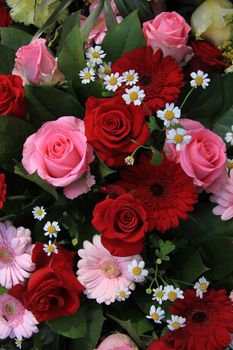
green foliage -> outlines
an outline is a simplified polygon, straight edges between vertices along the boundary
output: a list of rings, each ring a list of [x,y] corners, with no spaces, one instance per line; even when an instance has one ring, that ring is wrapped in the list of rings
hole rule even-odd
[[[164,241],[160,239],[159,242],[159,249],[156,249],[155,253],[161,260],[168,261],[170,260],[169,254],[175,250],[176,246],[170,241],[169,240],[165,241]]]
[[[148,126],[151,133],[156,130],[160,130],[159,126],[158,125],[155,117],[154,116],[150,116],[149,119]]]
[[[22,46],[29,44],[32,39],[32,35],[27,32],[20,29],[16,27],[12,26],[4,28],[3,27],[0,31],[1,37],[1,41],[2,45],[4,45],[15,50],[17,50]]]
[[[125,17],[130,14],[130,13],[136,9],[138,9],[139,13],[140,20],[143,21],[143,22],[151,19],[154,18],[154,15],[150,6],[149,2],[145,0],[114,0],[119,10],[121,16]]]
[[[111,4],[109,0],[105,0],[104,4],[104,8],[105,18],[108,29],[112,28],[113,26],[117,25],[117,23],[114,12],[112,8]]]
[[[0,295],[1,295],[5,294],[8,290],[7,289],[0,285]]]
[[[103,8],[104,4],[104,0],[100,0],[99,4],[96,7],[90,14],[82,27],[81,32],[81,37],[83,42],[85,42],[87,40],[88,36],[96,22]]]
[[[142,32],[141,27],[138,16],[137,11],[134,11],[128,16],[119,24],[110,29],[106,35],[103,41],[102,46],[103,50],[107,53],[106,57],[106,61],[114,62],[115,61],[122,56],[125,52],[130,51],[135,48],[145,46],[145,39]]]
[[[164,160],[164,156],[163,153],[158,150],[154,148],[150,149],[152,150],[152,154],[151,163],[152,165],[156,166],[160,165],[163,161]]]
[[[15,50],[7,46],[0,44],[0,74],[11,74],[14,66],[15,54]]]

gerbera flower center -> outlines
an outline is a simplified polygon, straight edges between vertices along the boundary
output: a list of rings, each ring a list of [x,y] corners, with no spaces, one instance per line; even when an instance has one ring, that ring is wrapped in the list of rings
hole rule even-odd
[[[164,115],[166,120],[170,120],[169,121],[173,119],[174,117],[174,112],[172,111],[166,111]]]
[[[115,278],[121,275],[121,273],[117,265],[117,264],[112,261],[105,261],[104,263],[103,261],[101,268],[105,275],[107,277],[111,279],[111,278]]]
[[[142,86],[146,86],[151,84],[152,78],[150,75],[146,74],[142,74],[140,77],[140,83]]]
[[[139,267],[134,267],[132,270],[133,275],[137,276],[141,275],[142,269]]]
[[[196,323],[200,323],[205,322],[208,318],[206,314],[207,313],[205,313],[202,311],[199,311],[195,312],[192,316],[192,321]]]
[[[164,193],[164,189],[162,185],[158,184],[153,184],[150,188],[152,193],[153,193],[154,196],[159,197],[163,195]]]
[[[173,291],[172,291],[167,294],[167,295],[169,299],[169,300],[173,301],[176,300],[177,296],[177,294]]]
[[[109,84],[111,85],[115,85],[117,82],[117,78],[113,76],[113,78],[112,76],[109,80]]]
[[[130,94],[130,98],[132,101],[136,101],[138,98],[138,93],[136,91],[132,91]]]
[[[7,264],[11,262],[12,260],[12,255],[10,251],[5,247],[0,247],[0,262]]]
[[[204,80],[203,79],[201,76],[197,76],[195,79],[196,84],[197,86],[201,86],[202,85]]]
[[[174,139],[175,143],[182,143],[183,141],[183,135],[177,134],[174,136]]]

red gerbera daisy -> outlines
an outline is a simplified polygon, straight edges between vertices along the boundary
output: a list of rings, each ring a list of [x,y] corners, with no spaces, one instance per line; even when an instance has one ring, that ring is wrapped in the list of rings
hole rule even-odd
[[[0,173],[0,208],[2,208],[5,201],[6,191],[5,175],[2,173]]]
[[[139,196],[148,214],[149,220],[149,231],[156,227],[159,231],[163,232],[171,228],[177,228],[179,224],[179,218],[188,219],[187,211],[193,211],[193,204],[197,202],[197,196],[192,179],[185,174],[180,165],[165,159],[161,165],[157,166],[151,165],[150,156],[142,155],[140,162],[132,167],[128,167],[120,173],[122,178],[118,183],[118,185],[122,186],[125,190],[134,192],[134,196]]]
[[[175,331],[168,332],[165,336],[167,340],[172,342],[175,349],[184,350],[222,350],[230,343],[231,339],[230,333],[233,333],[233,304],[227,296],[225,290],[211,290],[205,293],[202,299],[196,296],[196,294],[194,290],[189,289],[184,292],[184,300],[177,299],[173,305],[171,305],[169,309],[172,313],[186,318],[186,326]]]
[[[183,80],[184,76],[182,72],[182,68],[177,65],[176,60],[169,56],[163,57],[161,49],[154,53],[151,47],[141,48],[137,48],[125,53],[123,57],[117,60],[112,67],[113,72],[119,72],[120,74],[133,68],[139,75],[139,81],[137,84],[144,90],[146,97],[145,95],[144,101],[148,107],[155,111],[160,109],[165,106],[166,103],[177,102],[181,87],[184,85]]]

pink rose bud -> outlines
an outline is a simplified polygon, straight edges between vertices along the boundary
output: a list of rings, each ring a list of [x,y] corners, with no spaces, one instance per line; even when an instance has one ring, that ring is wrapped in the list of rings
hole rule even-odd
[[[15,64],[12,74],[17,75],[21,77],[24,85],[28,84],[43,85],[52,86],[60,82],[64,81],[64,77],[62,73],[58,69],[56,60],[47,48],[45,39],[36,39],[29,44],[25,46],[20,47],[16,53]]]
[[[95,182],[94,178],[90,173],[90,168],[89,164],[94,160],[93,149],[87,142],[84,129],[84,123],[82,120],[72,116],[65,116],[53,121],[49,121],[43,124],[39,130],[27,138],[23,147],[23,155],[22,164],[29,174],[33,174],[36,170],[38,175],[47,182],[56,187],[60,187],[64,188],[64,194],[68,199],[73,199],[84,193],[87,193]]]
[[[113,334],[104,339],[101,343],[96,350],[138,350],[138,348],[134,342],[126,335],[125,334],[117,333],[118,334]]]
[[[185,21],[183,17],[177,13],[173,11],[174,12],[162,12],[152,20],[143,23],[143,31],[146,41],[147,46],[152,46],[154,53],[159,49],[161,49],[165,57],[169,55],[176,59],[177,63],[179,63],[185,60],[186,62],[191,56],[193,51],[192,48],[186,45],[188,40],[188,34],[191,28]]]

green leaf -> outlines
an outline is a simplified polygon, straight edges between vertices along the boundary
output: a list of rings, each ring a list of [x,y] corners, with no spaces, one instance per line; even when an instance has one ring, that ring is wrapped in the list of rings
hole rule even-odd
[[[80,11],[77,11],[66,17],[62,26],[62,28],[61,37],[59,41],[59,45],[57,49],[57,57],[61,50],[64,42],[67,36],[75,26],[75,25],[80,24]]]
[[[12,74],[12,71],[14,66],[15,54],[15,50],[9,47],[2,45],[0,45],[0,74]]]
[[[89,96],[92,96],[100,98],[104,96],[102,96],[103,87],[101,83],[97,81],[94,81],[88,84],[82,84],[80,79],[78,75],[77,77],[76,76],[72,81],[73,87],[76,93],[79,97],[81,102],[84,104]]]
[[[151,163],[152,165],[156,166],[160,165],[163,161],[164,160],[164,156],[163,153],[158,150],[153,148],[152,150],[152,154]]]
[[[72,116],[81,117],[84,115],[84,110],[78,100],[68,93],[58,89],[54,87],[40,86],[26,86],[25,89],[27,106],[30,117],[30,121],[36,128],[40,127],[43,123],[51,120],[55,120],[59,117],[68,115]]]
[[[104,7],[105,19],[107,26],[108,29],[110,29],[116,25],[117,25],[117,23],[115,15],[110,2],[109,0],[105,0],[104,3]]]
[[[138,9],[139,13],[139,16],[142,22],[144,22],[154,18],[154,15],[149,2],[145,0],[114,0],[119,10],[121,16],[125,17],[135,10],[136,9]]]
[[[10,166],[14,164],[13,159],[21,159],[22,155],[22,151],[23,145],[27,137],[34,132],[33,127],[28,123],[22,119],[16,117],[10,116],[0,116],[0,162],[1,166],[4,164]]]
[[[199,253],[194,247],[190,246],[186,246],[185,248],[179,250],[179,252],[173,256],[172,262],[173,270],[170,276],[172,278],[189,283],[192,283],[205,272],[208,271],[208,267],[204,265],[204,264]]]
[[[90,14],[81,29],[81,37],[83,42],[85,42],[86,41],[88,37],[100,14],[103,8],[104,4],[104,0],[100,0],[99,4],[96,7]]]
[[[73,28],[66,37],[63,43],[62,48],[58,56],[58,67],[64,74],[67,79],[71,79],[79,75],[80,70],[86,66],[84,55],[83,46],[83,39],[81,39],[80,27],[80,23],[76,19],[76,23]]]
[[[13,26],[9,26],[11,27],[6,27],[1,29],[0,34],[1,32],[1,39],[2,45],[4,45],[13,49],[17,50],[20,47],[29,44],[32,39],[32,35],[20,29]]]
[[[155,117],[154,116],[150,116],[149,119],[148,125],[150,132],[153,132],[155,130],[160,130],[159,126],[158,125]]]
[[[166,240],[168,241],[159,240],[159,251],[157,248],[155,252],[158,257],[162,260],[169,261],[170,259],[168,255],[176,249],[176,245],[172,243],[173,242]]]
[[[45,191],[51,195],[57,200],[58,200],[58,194],[54,187],[48,183],[38,176],[37,172],[34,173],[30,175],[27,173],[21,165],[17,165],[16,167],[15,165],[15,174],[19,175],[20,176],[27,180],[32,182],[36,184],[40,187]]]
[[[112,174],[116,172],[117,171],[109,168],[99,159],[98,163],[98,167],[101,177],[103,178],[107,177],[107,176]]]
[[[9,290],[0,285],[0,295],[6,294],[5,293]]]
[[[137,11],[134,11],[119,24],[118,24],[108,31],[102,43],[103,50],[107,53],[106,57],[106,61],[115,62],[118,58],[122,57],[125,52],[130,51],[135,48],[139,48],[140,47],[145,46],[145,39],[142,32],[141,27],[138,16]]]

